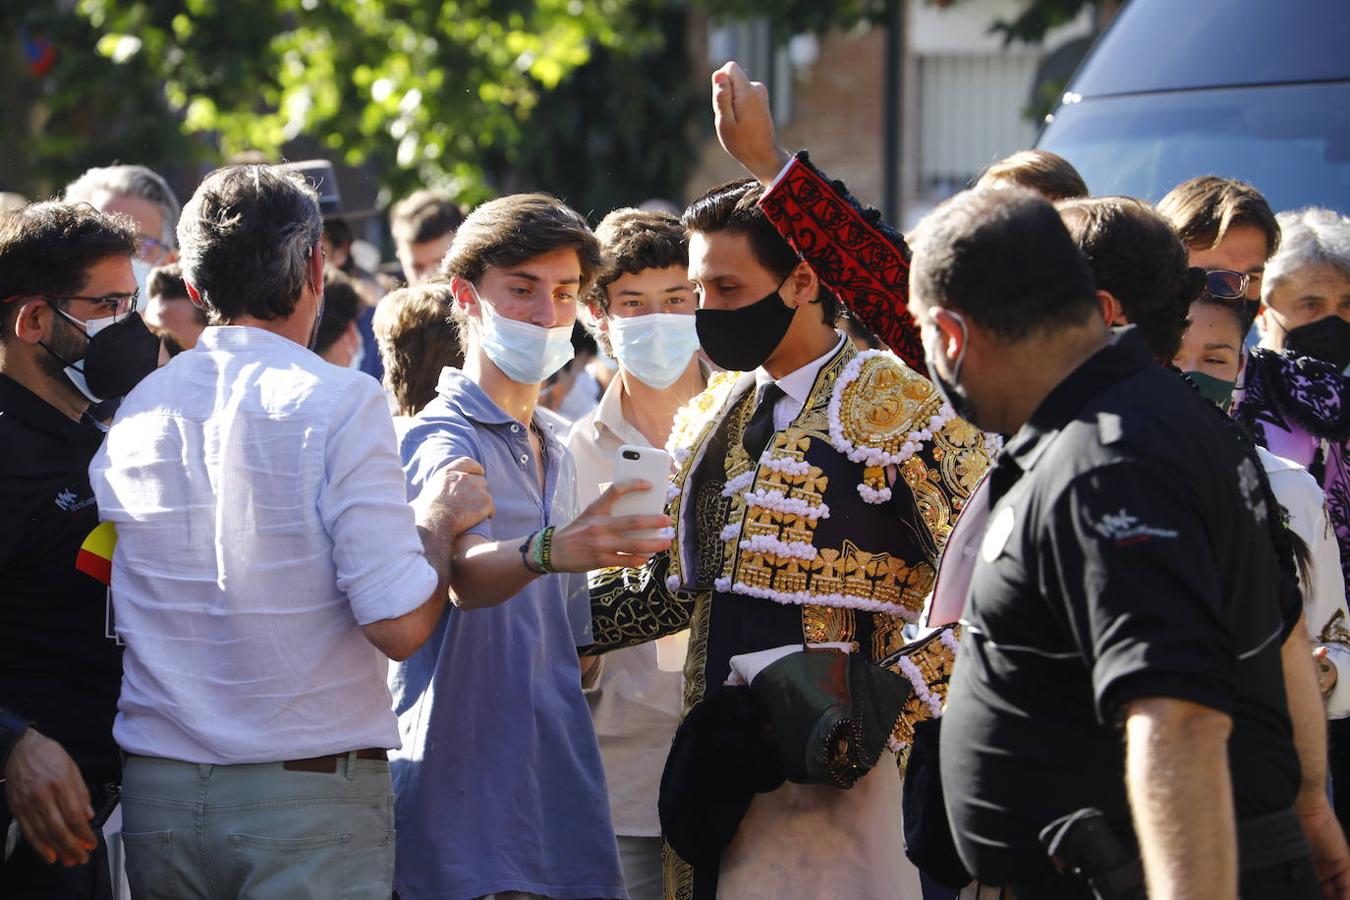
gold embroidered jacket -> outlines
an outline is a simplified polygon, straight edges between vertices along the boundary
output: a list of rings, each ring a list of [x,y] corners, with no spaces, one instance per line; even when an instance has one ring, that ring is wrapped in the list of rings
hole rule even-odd
[[[752,410],[754,377],[748,373],[721,373],[678,415],[670,446],[680,465],[671,486],[669,509],[676,525],[673,546],[640,570],[607,570],[592,577],[593,654],[691,627],[691,639],[685,673],[686,709],[725,679],[730,655],[791,643],[849,642],[872,660],[908,677],[916,692],[893,732],[894,746],[906,745],[914,723],[939,707],[950,665],[951,636],[906,651],[902,626],[916,618],[933,583],[938,554],[961,507],[991,459],[983,434],[951,413],[929,382],[888,352],[856,350],[845,340],[821,369],[800,414],[786,428],[775,433],[758,461],[749,459],[740,438]]]

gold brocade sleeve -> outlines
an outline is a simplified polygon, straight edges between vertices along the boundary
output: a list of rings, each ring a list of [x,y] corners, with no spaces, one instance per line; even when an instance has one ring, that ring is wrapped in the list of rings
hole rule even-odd
[[[878,665],[903,676],[913,684],[914,691],[904,705],[892,731],[892,749],[901,751],[908,747],[913,738],[914,727],[917,723],[937,716],[945,701],[960,633],[960,626],[948,626],[937,630],[886,658],[878,660]]]
[[[668,551],[655,555],[643,568],[609,568],[591,572],[589,579],[592,619],[593,643],[581,651],[585,655],[595,655],[647,642],[688,628],[697,593],[673,591],[666,586],[670,557]]]
[[[901,474],[913,492],[920,513],[938,551],[944,547],[958,516],[976,485],[989,467],[997,450],[991,438],[963,419],[951,418],[901,467]]]

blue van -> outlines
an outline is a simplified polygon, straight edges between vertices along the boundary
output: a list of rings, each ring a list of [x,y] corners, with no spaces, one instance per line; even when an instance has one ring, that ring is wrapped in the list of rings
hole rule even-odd
[[[1257,186],[1277,211],[1312,205],[1327,206],[1350,215],[1350,0],[1129,0],[1080,66],[1036,144],[1064,156],[1078,168],[1094,195],[1123,194],[1155,202],[1179,182],[1204,173],[1237,178]]]

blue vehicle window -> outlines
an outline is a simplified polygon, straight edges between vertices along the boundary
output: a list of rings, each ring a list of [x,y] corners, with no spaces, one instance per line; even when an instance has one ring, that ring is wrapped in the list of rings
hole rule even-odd
[[[1323,81],[1350,79],[1350,5],[1343,0],[1129,0],[1096,49],[1075,76],[1073,90],[1087,96],[1237,85]]]
[[[1276,211],[1311,205],[1329,206],[1350,215],[1350,82],[1322,84],[1286,85],[1093,98],[1059,107],[1037,145],[1065,156],[1079,169],[1093,195],[1124,194],[1155,202],[1179,182],[1206,173],[1247,180],[1264,193]]]

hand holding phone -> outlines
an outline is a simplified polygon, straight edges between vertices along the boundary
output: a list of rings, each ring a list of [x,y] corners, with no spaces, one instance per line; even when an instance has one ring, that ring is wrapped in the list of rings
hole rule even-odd
[[[644,480],[652,486],[646,490],[630,492],[620,497],[614,502],[611,512],[613,516],[641,515],[660,515],[665,509],[667,488],[671,472],[671,457],[665,450],[635,445],[622,445],[616,453],[613,483],[635,480]],[[655,537],[653,532],[635,533],[643,537]]]

